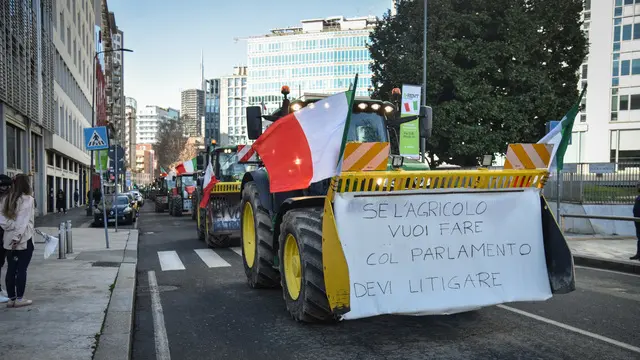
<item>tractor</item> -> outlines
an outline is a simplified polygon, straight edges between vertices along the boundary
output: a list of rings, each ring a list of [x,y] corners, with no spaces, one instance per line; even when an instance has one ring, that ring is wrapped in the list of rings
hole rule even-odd
[[[185,211],[188,212],[193,212],[192,196],[196,188],[197,173],[181,173],[183,174],[176,175],[172,177],[173,183],[173,187],[171,188],[169,200],[168,204],[169,212],[171,216],[181,217]]]
[[[242,259],[248,284],[252,288],[281,287],[287,310],[295,320],[302,322],[332,322],[386,314],[407,315],[451,314],[465,312],[510,301],[543,301],[555,294],[564,294],[575,290],[573,258],[562,233],[541,192],[549,174],[547,169],[497,170],[484,169],[449,171],[428,170],[427,166],[407,163],[402,156],[389,154],[389,167],[385,169],[342,171],[331,178],[315,182],[305,189],[276,193],[270,192],[270,178],[265,167],[247,172],[241,180],[241,231]],[[357,148],[370,143],[389,143],[389,132],[395,132],[401,123],[419,119],[419,137],[427,139],[431,136],[432,121],[431,108],[421,105],[418,116],[400,117],[399,103],[354,97],[345,147]],[[246,107],[248,138],[256,141],[263,133],[263,120],[274,122],[307,109],[319,108],[322,97],[290,101],[288,86],[280,91],[284,96],[281,108],[268,115],[263,115],[261,106]]]
[[[168,201],[169,197],[169,189],[173,187],[174,181],[166,175],[158,177],[154,182],[155,189],[153,193],[153,197],[155,204],[155,213],[161,213],[169,209]]]
[[[204,177],[198,178],[198,185],[195,198],[199,201],[193,206],[197,206],[196,214],[197,222],[196,226],[198,238],[206,243],[209,247],[218,248],[230,246],[232,241],[240,237],[240,182],[245,173],[256,168],[257,157],[248,156],[242,161],[241,157],[249,151],[250,145],[222,146],[217,148],[214,144],[210,149],[210,153],[201,155],[211,160],[214,176],[219,181],[212,189],[206,207],[202,210],[199,205],[202,196]]]

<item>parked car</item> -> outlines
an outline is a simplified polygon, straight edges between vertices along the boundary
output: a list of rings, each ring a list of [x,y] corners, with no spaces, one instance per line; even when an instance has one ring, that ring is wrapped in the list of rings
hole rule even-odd
[[[138,203],[139,207],[145,206],[144,205],[144,197],[140,191],[138,190],[131,190],[130,193],[134,195],[135,198]]]
[[[104,213],[106,207],[107,222],[109,223],[117,221],[120,223],[131,224],[136,220],[137,212],[134,208],[136,202],[132,200],[132,197],[124,194],[121,194],[116,197],[114,202],[114,197],[107,195],[104,200],[105,202],[105,207],[104,209],[101,202],[94,211],[94,225],[104,225]]]

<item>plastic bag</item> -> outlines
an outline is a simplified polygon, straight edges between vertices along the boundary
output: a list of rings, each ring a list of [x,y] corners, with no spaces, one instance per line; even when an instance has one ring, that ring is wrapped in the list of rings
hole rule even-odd
[[[55,253],[56,250],[58,245],[59,240],[58,238],[45,233],[35,228],[35,232],[39,234],[44,238],[45,242],[44,255],[44,259],[47,259],[51,254]]]

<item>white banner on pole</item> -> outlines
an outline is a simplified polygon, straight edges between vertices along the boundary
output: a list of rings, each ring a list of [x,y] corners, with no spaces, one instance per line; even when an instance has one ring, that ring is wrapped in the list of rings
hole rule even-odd
[[[416,191],[396,196],[379,196],[375,193],[337,193],[334,204],[337,228],[349,270],[350,284],[350,311],[342,318],[354,319],[384,314],[450,314],[475,308],[516,301],[543,301],[551,297],[543,243],[539,190],[533,189],[476,193],[457,189],[453,191],[432,192]]]

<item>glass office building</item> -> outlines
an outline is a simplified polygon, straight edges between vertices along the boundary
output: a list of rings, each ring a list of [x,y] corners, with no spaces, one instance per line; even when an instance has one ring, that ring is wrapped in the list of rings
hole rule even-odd
[[[350,19],[338,17],[322,19],[302,20],[301,26],[271,30],[270,34],[248,38],[248,83],[249,101],[251,105],[264,104],[269,111],[276,109],[281,102],[280,88],[287,84],[291,90],[291,97],[296,98],[305,93],[334,93],[347,90],[353,81],[355,74],[359,74],[357,89],[357,96],[368,96],[372,73],[369,67],[371,60],[367,45],[369,34],[375,26],[378,18],[371,16]]]

